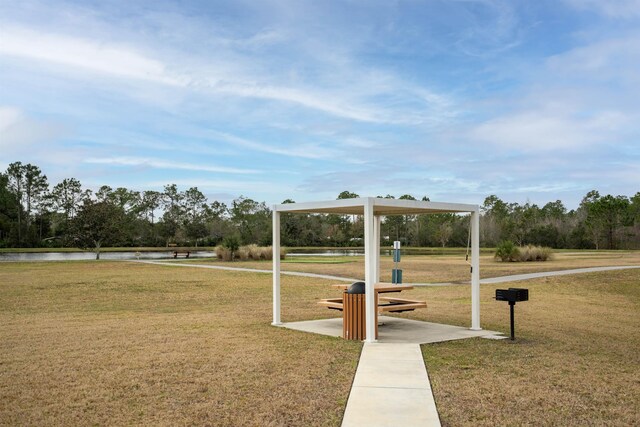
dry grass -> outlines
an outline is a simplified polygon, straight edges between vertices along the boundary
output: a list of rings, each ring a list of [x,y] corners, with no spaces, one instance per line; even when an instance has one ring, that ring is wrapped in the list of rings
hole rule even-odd
[[[0,425],[132,425],[339,425],[359,355],[361,344],[271,327],[271,286],[269,274],[164,267],[120,262],[71,262],[67,263],[5,263],[0,268]],[[640,269],[547,278],[516,283],[530,289],[530,301],[516,305],[517,342],[476,339],[424,346],[423,352],[444,425],[640,425],[637,403],[640,399]],[[406,297],[426,300],[430,308],[400,315],[414,319],[468,326],[470,318],[470,294],[468,285],[413,289]],[[605,252],[597,253],[561,253],[552,261],[542,264],[506,264],[483,258],[484,276],[606,265],[640,264],[639,252]],[[282,298],[284,321],[336,316],[331,312],[316,305],[317,299],[335,295],[327,280],[283,276]],[[415,257],[404,257],[402,266],[414,281],[448,281],[468,278],[468,266],[458,257]],[[481,287],[483,328],[508,332],[508,305],[493,300],[495,288],[509,284]],[[287,269],[361,277],[363,260],[350,258],[353,262],[338,264],[282,264]],[[266,262],[245,262],[242,266],[268,267]],[[392,265],[384,259],[383,272]]]
[[[513,284],[530,289],[530,301],[516,304],[516,342],[474,339],[423,346],[423,352],[443,425],[460,426],[533,425],[537,426],[640,425],[640,351],[640,270],[626,270],[540,279]],[[429,308],[402,317],[468,326],[470,321],[468,286],[415,289],[406,295],[428,300]],[[509,333],[508,304],[492,300],[496,287],[509,287],[504,284],[497,286],[483,286],[481,290],[482,327]]]
[[[532,262],[547,261],[553,259],[553,252],[551,248],[547,247],[528,245],[520,248],[520,255],[519,260],[523,262]]]
[[[0,268],[0,425],[201,425],[256,426],[339,425],[359,356],[361,344],[271,327],[271,285],[269,275],[152,266],[130,263],[98,262],[70,262],[66,263],[5,263]],[[285,277],[283,281],[283,299],[289,318],[308,318],[319,313],[313,302],[326,286],[308,285],[306,279]]]
[[[501,244],[497,249],[494,256],[495,259],[499,259],[503,262],[544,262],[553,259],[553,250],[548,247],[529,245],[517,247],[512,242],[508,241]]]

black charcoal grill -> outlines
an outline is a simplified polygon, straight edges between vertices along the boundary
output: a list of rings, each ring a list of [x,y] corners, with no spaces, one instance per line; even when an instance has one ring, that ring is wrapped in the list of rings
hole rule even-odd
[[[513,340],[515,339],[514,312],[514,307],[516,302],[527,301],[529,300],[529,294],[528,289],[524,288],[511,288],[507,289],[496,289],[495,299],[499,301],[505,301],[509,303],[510,309],[510,339]]]

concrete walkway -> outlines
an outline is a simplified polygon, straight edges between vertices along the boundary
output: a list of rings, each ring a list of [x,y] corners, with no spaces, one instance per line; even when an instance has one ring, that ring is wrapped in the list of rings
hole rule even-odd
[[[553,271],[533,273],[515,275],[491,278],[481,279],[480,284],[494,284],[515,281],[527,280],[531,279],[547,277],[566,275],[588,273],[606,271],[640,268],[640,266],[610,266],[608,267],[597,267],[574,269],[569,270]]]
[[[420,347],[418,344],[365,343],[363,349],[343,418],[342,427],[394,427],[398,426],[409,427],[441,426]]]
[[[629,269],[635,269],[640,268],[640,266],[612,266],[584,268],[567,270],[540,272],[481,279],[480,284],[494,284],[548,277],[565,275],[607,271]],[[237,267],[218,266],[210,265],[186,263],[178,261],[170,262],[134,260],[128,262],[136,262],[149,264],[188,267],[213,269],[235,271],[272,274],[272,270],[256,269]],[[281,271],[282,275],[296,276],[301,277],[308,277],[348,282],[363,281],[361,279],[311,273],[287,271]],[[464,284],[466,283],[407,283],[408,285],[417,286],[448,286]]]
[[[255,269],[238,267],[232,267],[185,263],[178,261],[171,262],[134,260],[129,262],[135,262],[148,264],[161,265],[185,267],[201,268],[233,271],[258,273],[272,274],[272,270]],[[297,276],[302,277],[308,277],[348,282],[355,282],[362,279],[348,278],[344,277],[311,273],[285,271],[281,271],[281,275]]]

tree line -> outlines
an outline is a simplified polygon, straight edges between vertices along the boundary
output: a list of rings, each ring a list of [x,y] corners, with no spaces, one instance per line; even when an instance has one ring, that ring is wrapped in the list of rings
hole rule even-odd
[[[83,188],[79,180],[70,177],[52,186],[38,166],[14,161],[0,177],[0,247],[85,247],[98,248],[106,246],[138,247],[147,246],[156,247],[174,244],[185,246],[216,246],[226,237],[233,237],[243,244],[271,245],[271,211],[265,203],[241,196],[228,204],[210,200],[195,186],[181,192],[175,184],[167,184],[162,191],[136,191],[121,187],[115,189],[105,185],[94,192]],[[586,194],[578,208],[569,211],[559,199],[544,205],[508,203],[493,195],[487,196],[481,208],[481,245],[490,248],[508,239],[518,245],[533,244],[555,248],[640,249],[640,191],[631,197],[603,195],[594,190]],[[429,215],[397,215],[384,218],[381,231],[385,244],[397,239],[410,246],[467,246],[469,236],[469,216],[453,214],[433,214]],[[283,246],[363,246],[363,220],[358,215],[341,215],[291,214],[283,213],[281,221]],[[354,192],[342,191],[337,199],[359,197]],[[412,195],[401,195],[399,199],[416,200]],[[288,199],[282,203],[296,203]],[[388,195],[378,197],[395,198]]]

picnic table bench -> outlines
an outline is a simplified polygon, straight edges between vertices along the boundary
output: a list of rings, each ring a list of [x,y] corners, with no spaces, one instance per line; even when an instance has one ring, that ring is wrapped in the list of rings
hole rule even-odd
[[[376,304],[380,313],[385,312],[397,312],[412,311],[418,308],[427,308],[426,301],[421,301],[409,299],[380,296],[380,294],[389,293],[398,293],[404,290],[408,290],[413,289],[413,286],[407,285],[398,285],[376,284],[374,288],[376,296]],[[339,298],[330,298],[322,299],[317,303],[330,309],[342,311],[344,306],[343,301],[343,297]],[[351,285],[343,284],[337,284],[331,286],[345,291]]]
[[[342,298],[330,298],[322,299],[317,303],[328,308],[343,312],[343,338],[348,339],[362,340],[366,338],[365,333],[365,294],[348,294],[347,289],[351,285],[340,284],[331,286],[343,290],[343,294]],[[377,284],[374,286],[375,296],[375,302],[377,309],[375,313],[375,336],[378,337],[378,314],[387,312],[396,313],[408,311],[412,311],[418,308],[427,308],[426,302],[422,301],[384,296],[379,294],[396,293],[406,290],[413,289],[413,286],[405,285],[397,285]]]

